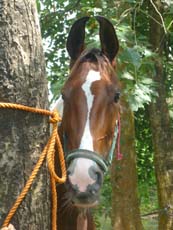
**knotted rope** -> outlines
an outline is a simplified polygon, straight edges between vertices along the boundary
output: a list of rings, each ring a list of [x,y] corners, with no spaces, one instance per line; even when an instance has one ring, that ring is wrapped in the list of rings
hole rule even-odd
[[[50,116],[50,122],[52,123],[53,127],[52,133],[48,142],[42,152],[25,186],[12,207],[3,223],[2,228],[8,227],[11,220],[19,206],[27,194],[36,176],[46,157],[47,156],[48,169],[49,169],[51,181],[52,201],[52,230],[57,230],[57,200],[56,183],[64,183],[66,180],[66,170],[63,150],[62,147],[58,133],[58,122],[62,120],[61,119],[57,111],[51,111],[25,106],[19,104],[5,103],[0,103],[0,108],[7,109],[11,109],[27,111],[28,112],[35,113],[43,115]],[[60,165],[62,176],[60,177],[56,174],[55,169],[55,161],[54,163],[55,155],[55,146],[57,146],[59,155]]]

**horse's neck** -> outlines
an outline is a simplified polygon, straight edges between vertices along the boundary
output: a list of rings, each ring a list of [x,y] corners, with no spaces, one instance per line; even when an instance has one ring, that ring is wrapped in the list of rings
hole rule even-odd
[[[92,220],[91,214],[87,213],[86,215],[81,214],[83,213],[78,213],[78,215],[73,215],[69,213],[66,213],[66,215],[59,216],[58,218],[61,218],[62,222],[61,223],[61,227],[58,227],[59,230],[95,230],[95,227]]]
[[[66,211],[64,207],[63,209],[63,203],[62,196],[64,195],[61,190],[58,193],[58,215],[57,219],[58,223],[58,230],[95,230],[95,227],[91,213],[88,211],[85,213],[80,212],[78,208],[73,207],[72,209],[67,209]]]

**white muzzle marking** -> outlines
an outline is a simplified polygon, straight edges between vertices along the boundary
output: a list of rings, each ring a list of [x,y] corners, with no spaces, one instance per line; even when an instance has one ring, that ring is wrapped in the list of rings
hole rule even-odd
[[[96,181],[90,177],[89,173],[89,169],[90,167],[95,165],[96,163],[89,159],[82,158],[78,158],[77,160],[76,158],[76,163],[73,174],[70,176],[69,177],[70,181],[73,185],[77,185],[79,192],[85,192],[87,189],[88,185],[92,185]]]

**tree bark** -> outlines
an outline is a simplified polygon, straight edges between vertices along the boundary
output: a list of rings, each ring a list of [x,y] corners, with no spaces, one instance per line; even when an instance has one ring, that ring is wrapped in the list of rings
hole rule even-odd
[[[48,108],[47,82],[45,78],[45,66],[36,5],[34,0],[26,1],[28,0],[0,0],[0,101],[5,102],[16,103],[39,108]],[[48,136],[48,118],[38,115],[25,112],[17,111],[6,109],[0,109],[0,227],[6,216],[25,184],[42,150],[46,143]],[[12,220],[12,224],[19,230],[38,230],[46,230],[50,229],[49,177],[45,165],[40,171],[38,176],[27,196],[18,209]]]
[[[169,230],[173,229],[173,220],[172,216],[173,212],[173,150],[172,146],[173,142],[173,133],[171,129],[171,123],[169,113],[168,105],[166,101],[166,96],[165,79],[163,63],[163,55],[164,34],[163,27],[158,24],[155,20],[150,20],[150,42],[154,51],[158,53],[158,56],[155,60],[155,67],[156,73],[153,79],[157,85],[157,90],[158,96],[154,102],[150,104],[149,109],[149,113],[152,132],[152,136],[155,156],[155,167],[157,183],[158,194],[158,198],[159,206],[162,211],[159,215],[159,230]],[[160,16],[156,11],[152,5],[150,5],[150,12],[153,18],[162,24]],[[159,12],[162,13],[162,4],[160,0],[156,0],[158,1],[153,1]]]
[[[122,98],[121,101],[122,108],[121,117],[121,152],[123,155],[123,159],[120,161],[114,159],[112,170],[112,221],[114,230],[142,230],[142,225],[140,217],[139,204],[137,194],[137,173],[136,166],[135,143],[134,120],[133,114],[125,98]]]

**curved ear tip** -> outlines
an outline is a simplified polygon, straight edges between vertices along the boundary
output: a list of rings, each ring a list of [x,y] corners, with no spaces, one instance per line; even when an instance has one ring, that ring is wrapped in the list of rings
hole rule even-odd
[[[83,50],[84,48],[85,29],[85,25],[87,21],[88,21],[90,17],[89,16],[85,16],[76,20],[73,24],[69,32],[66,43],[66,48],[71,58],[71,59],[76,60],[77,58]]]
[[[78,28],[78,26],[82,26],[85,25],[85,24],[89,19],[91,17],[87,16],[83,16],[85,17],[82,17],[76,20],[73,24],[70,30],[71,33],[74,29]]]
[[[101,22],[105,21],[111,24],[112,24],[106,17],[98,15],[99,16],[95,16],[96,20],[99,22]]]
[[[119,48],[119,44],[115,29],[111,21],[110,21],[106,18],[103,16],[97,16],[95,17],[98,22],[100,26],[99,34],[100,36],[101,45],[103,53],[108,57],[111,62],[115,57],[117,53]]]
[[[85,16],[83,17],[82,17],[78,19],[74,22],[74,24],[80,22],[84,22],[84,23],[88,21],[90,17],[91,16]]]

